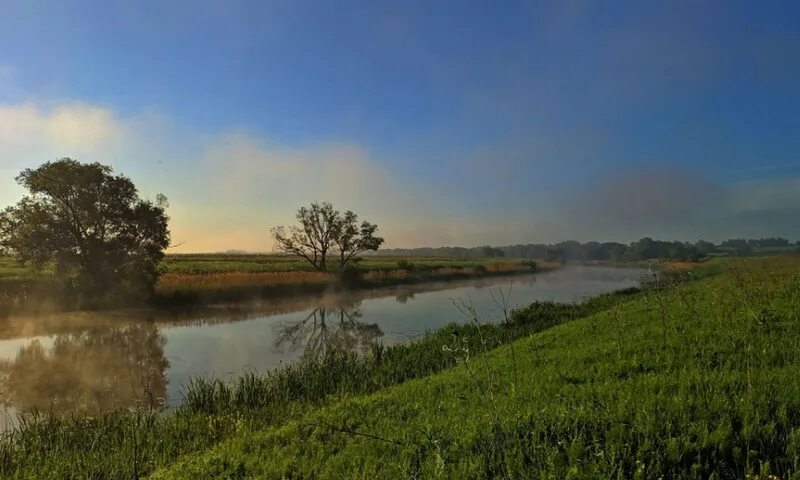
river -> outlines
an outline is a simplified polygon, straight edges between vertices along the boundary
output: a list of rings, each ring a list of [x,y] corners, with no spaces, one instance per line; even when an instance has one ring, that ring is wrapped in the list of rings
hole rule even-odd
[[[570,302],[639,284],[646,271],[626,268],[570,266],[544,273],[394,287],[232,306],[209,307],[190,311],[140,311],[66,314],[31,317],[14,317],[0,321],[0,398],[3,423],[7,428],[19,412],[52,409],[58,412],[93,412],[136,407],[168,408],[180,402],[182,390],[192,377],[232,379],[246,372],[271,369],[307,356],[318,356],[335,347],[367,352],[376,341],[388,345],[407,341],[450,322],[467,321],[454,304],[472,304],[484,323],[501,321],[503,315],[498,303],[502,294],[510,298],[509,307],[522,306],[538,300]]]

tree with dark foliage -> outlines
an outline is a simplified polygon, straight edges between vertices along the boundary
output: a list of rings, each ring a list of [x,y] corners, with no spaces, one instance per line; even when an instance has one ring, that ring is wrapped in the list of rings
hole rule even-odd
[[[97,305],[120,300],[140,300],[152,291],[158,276],[158,266],[169,243],[168,218],[165,212],[167,200],[159,194],[154,202],[141,199],[133,182],[125,176],[113,174],[111,167],[97,163],[85,164],[67,157],[22,172],[15,180],[30,192],[15,205],[0,212],[0,249],[13,255],[24,264],[40,269],[52,267],[60,278],[64,279],[69,292],[83,305]]]
[[[378,226],[365,221],[358,224],[358,218],[356,214],[348,210],[340,218],[340,223],[337,234],[334,237],[334,243],[339,255],[339,268],[344,267],[347,263],[358,255],[366,251],[376,251],[385,239],[375,236]]]
[[[339,256],[339,267],[343,268],[360,253],[377,250],[383,242],[383,238],[375,236],[378,226],[365,221],[359,224],[357,215],[350,210],[342,214],[327,202],[321,204],[314,202],[309,207],[301,206],[296,215],[299,224],[287,227],[281,226],[272,229],[272,233],[277,249],[282,252],[299,256],[310,262],[318,270],[325,273],[328,269],[328,256],[333,253]]]

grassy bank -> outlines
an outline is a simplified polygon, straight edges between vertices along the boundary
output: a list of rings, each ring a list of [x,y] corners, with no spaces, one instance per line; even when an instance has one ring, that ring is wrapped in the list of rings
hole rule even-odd
[[[154,474],[155,478],[620,478],[800,478],[800,288],[800,261],[796,256],[771,260],[732,260],[722,274],[665,290],[651,290],[623,302],[613,302],[608,308],[480,354],[454,340],[446,350],[459,361],[456,367],[363,396],[345,396],[278,427],[244,428],[208,450],[184,456],[175,464]]]
[[[476,354],[568,321],[607,309],[641,295],[634,290],[599,297],[580,305],[560,305],[547,302],[534,304],[511,315],[508,321],[500,325],[482,325],[476,322],[448,326],[409,344],[376,349],[369,355],[362,357],[344,352],[331,354],[319,362],[307,361],[261,375],[247,375],[232,385],[214,381],[197,381],[187,389],[185,403],[171,414],[115,412],[92,417],[61,418],[47,414],[27,416],[22,427],[0,443],[0,478],[131,478],[173,463],[184,455],[205,450],[226,439],[245,431],[249,432],[299,419],[322,406],[335,403],[341,399],[367,394],[413,379],[421,378],[455,366],[461,361],[452,349],[464,349]]]
[[[456,344],[449,349],[461,360],[456,368],[363,397],[344,398],[278,428],[245,429],[206,452],[189,455],[173,467],[158,473],[156,478],[217,478],[221,476],[309,477],[500,477],[681,478],[735,478],[772,473],[793,479],[800,467],[800,382],[797,343],[800,338],[800,265],[795,258],[769,261],[736,261],[724,274],[666,291],[652,291],[603,311],[477,356]]]

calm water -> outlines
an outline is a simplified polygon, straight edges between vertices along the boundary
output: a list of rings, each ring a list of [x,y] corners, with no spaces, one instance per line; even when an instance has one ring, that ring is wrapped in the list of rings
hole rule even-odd
[[[13,318],[0,322],[0,399],[6,423],[20,411],[47,409],[94,412],[118,408],[173,406],[180,402],[182,389],[192,377],[234,378],[247,371],[270,369],[302,357],[323,355],[327,350],[337,348],[366,351],[376,342],[391,344],[406,341],[452,321],[466,321],[452,302],[472,302],[484,322],[500,321],[503,315],[491,295],[510,291],[510,306],[523,306],[537,299],[569,302],[638,284],[645,274],[644,270],[571,266],[560,270],[541,274],[399,287],[233,307],[211,308],[193,312],[133,312]]]

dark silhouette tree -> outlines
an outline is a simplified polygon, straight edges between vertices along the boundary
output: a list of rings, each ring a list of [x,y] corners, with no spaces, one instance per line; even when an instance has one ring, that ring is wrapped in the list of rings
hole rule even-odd
[[[365,221],[358,225],[358,216],[349,210],[342,214],[328,202],[320,203],[313,202],[309,207],[301,206],[296,215],[298,225],[276,227],[271,230],[277,249],[282,252],[296,255],[305,259],[318,270],[324,272],[328,271],[328,259],[331,254],[337,254],[339,261],[339,267],[343,267],[360,253],[371,250],[377,250],[383,242],[383,238],[375,236],[378,226]]]
[[[376,251],[384,241],[383,238],[375,236],[378,226],[363,220],[359,226],[357,215],[351,211],[346,211],[341,218],[341,223],[337,234],[334,238],[334,243],[339,254],[339,266],[344,267],[348,262],[361,253],[368,251]]]
[[[63,159],[46,163],[35,169],[26,169],[15,180],[30,192],[16,204],[0,212],[0,249],[12,254],[22,262],[38,269],[52,267],[82,303],[96,304],[123,299],[137,300],[152,292],[158,276],[158,266],[169,243],[168,218],[165,212],[167,200],[159,194],[154,202],[141,199],[133,182],[125,176],[113,174],[111,167],[97,163],[85,164],[69,158]]]

